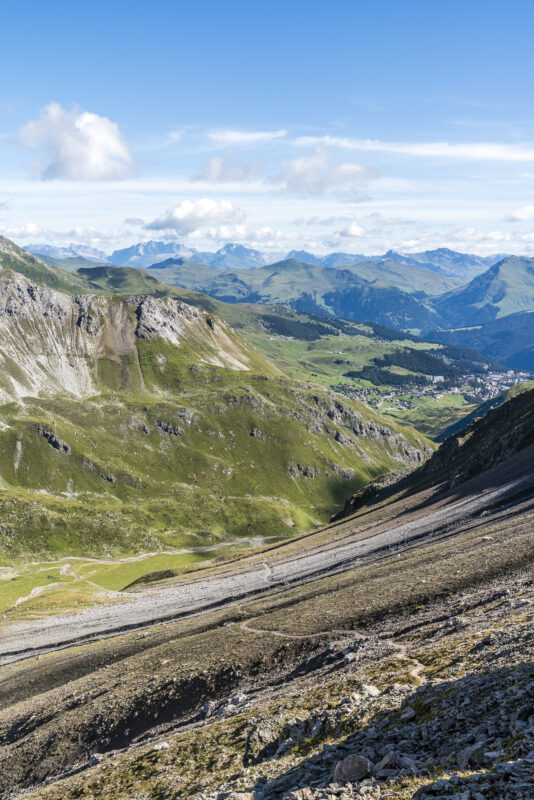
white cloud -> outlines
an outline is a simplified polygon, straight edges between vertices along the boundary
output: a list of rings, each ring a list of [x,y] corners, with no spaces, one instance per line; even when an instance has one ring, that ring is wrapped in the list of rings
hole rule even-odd
[[[300,217],[292,221],[294,225],[300,225],[313,226],[317,225],[326,226],[348,222],[352,219],[347,216],[337,216],[321,217],[316,215],[311,217]]]
[[[293,141],[295,145],[308,147],[313,146],[325,146],[348,150],[371,152],[380,152],[421,157],[458,159],[519,162],[534,161],[534,144],[503,144],[487,142],[464,143],[436,142],[390,142],[378,140],[346,138],[326,135],[319,137],[299,137]]]
[[[339,232],[339,236],[342,238],[362,238],[366,233],[365,229],[355,222],[351,222],[348,227]]]
[[[376,177],[376,173],[359,164],[350,162],[336,162],[329,151],[325,148],[319,148],[311,153],[286,162],[284,174],[276,179],[282,182],[288,192],[301,195],[320,195],[329,192],[346,193],[369,182],[372,178]]]
[[[215,143],[226,146],[247,146],[275,141],[286,136],[287,130],[261,131],[223,130],[213,130],[208,133],[208,138]]]
[[[92,227],[77,226],[64,230],[56,230],[42,227],[34,223],[25,224],[1,229],[3,234],[14,239],[31,239],[54,243],[75,241],[77,243],[94,246],[116,241],[129,234],[128,230],[121,228],[115,228],[104,230]]]
[[[471,243],[497,243],[508,242],[511,238],[510,234],[499,230],[485,231],[478,230],[473,227],[467,227],[452,233],[449,238],[452,242]]]
[[[512,222],[522,221],[526,221],[534,219],[534,205],[526,205],[526,206],[519,208],[514,211],[508,213],[504,216],[504,220]]]
[[[228,200],[217,201],[209,198],[205,198],[194,201],[185,200],[177,206],[169,210],[163,215],[144,226],[146,230],[171,230],[181,235],[191,234],[201,228],[208,226],[242,221],[245,216],[244,212]]]
[[[136,217],[126,217],[123,221],[124,224],[134,226],[136,227],[141,226],[145,224],[145,222],[142,218]]]
[[[122,179],[133,171],[133,160],[127,143],[120,131],[117,124],[106,118],[90,112],[82,112],[75,109],[69,112],[56,103],[51,103],[42,110],[38,118],[27,123],[19,132],[19,141],[26,148],[41,151],[45,154],[45,162],[37,164],[39,176],[44,180],[61,179],[86,181]]]
[[[378,212],[373,212],[366,215],[366,218],[377,225],[386,226],[405,226],[418,224],[415,220],[401,217],[387,217]]]
[[[197,173],[191,179],[195,181],[205,181],[209,183],[234,183],[252,180],[258,177],[259,173],[259,162],[253,162],[246,164],[242,164],[228,157],[215,156]]]

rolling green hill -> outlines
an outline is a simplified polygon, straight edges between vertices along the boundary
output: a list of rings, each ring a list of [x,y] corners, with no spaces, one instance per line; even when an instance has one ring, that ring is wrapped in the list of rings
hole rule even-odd
[[[182,259],[171,259],[150,269],[150,273],[166,284],[174,284],[199,291],[229,303],[283,303],[299,311],[325,314],[356,320],[369,320],[393,327],[408,329],[418,329],[436,327],[441,323],[439,316],[411,294],[398,288],[387,280],[371,282],[362,278],[358,273],[358,266],[345,269],[331,269],[290,259],[265,267],[235,272],[225,272],[195,265]],[[378,269],[375,265],[368,265],[362,268],[366,275]],[[441,282],[442,278],[429,271],[429,275]],[[407,283],[404,277],[403,286]]]
[[[385,258],[377,263],[372,261],[363,261],[350,266],[343,267],[364,280],[370,282],[399,289],[409,294],[415,294],[421,297],[438,295],[457,287],[461,286],[463,282],[461,278],[441,273],[429,268],[424,264],[411,263],[407,265],[392,258]]]

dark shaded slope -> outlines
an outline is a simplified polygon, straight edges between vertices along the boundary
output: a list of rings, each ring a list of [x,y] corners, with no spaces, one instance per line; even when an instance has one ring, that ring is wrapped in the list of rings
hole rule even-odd
[[[529,371],[534,371],[534,314],[528,310],[499,318],[478,326],[458,329],[433,331],[429,334],[429,338],[445,343],[473,348],[489,358],[494,358],[511,368]]]

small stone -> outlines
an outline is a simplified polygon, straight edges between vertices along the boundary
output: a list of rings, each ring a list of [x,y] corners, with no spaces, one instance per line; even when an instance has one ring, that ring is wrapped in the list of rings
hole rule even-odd
[[[203,705],[200,710],[200,713],[207,717],[210,716],[213,711],[215,707],[215,703],[213,701],[209,701]]]
[[[414,709],[410,706],[407,706],[402,712],[400,717],[402,721],[409,721],[415,718],[416,717],[416,713]]]
[[[170,746],[168,742],[164,741],[163,742],[159,742],[154,745],[152,749],[155,752],[164,750],[169,749]]]
[[[362,694],[372,697],[377,697],[381,694],[378,688],[372,685],[362,684],[361,688]]]

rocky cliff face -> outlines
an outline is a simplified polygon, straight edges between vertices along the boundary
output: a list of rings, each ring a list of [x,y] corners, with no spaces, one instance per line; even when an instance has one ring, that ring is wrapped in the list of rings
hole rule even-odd
[[[136,356],[136,339],[150,340],[158,338],[179,348],[185,344],[198,350],[198,362],[239,370],[249,370],[250,356],[248,345],[238,341],[227,324],[218,319],[216,325],[205,312],[176,300],[139,296],[122,299],[89,295],[69,296],[36,284],[17,273],[4,272],[0,276],[0,403],[27,396],[68,394],[79,398],[99,393],[101,388],[96,365],[103,358],[119,361],[124,356]]]

